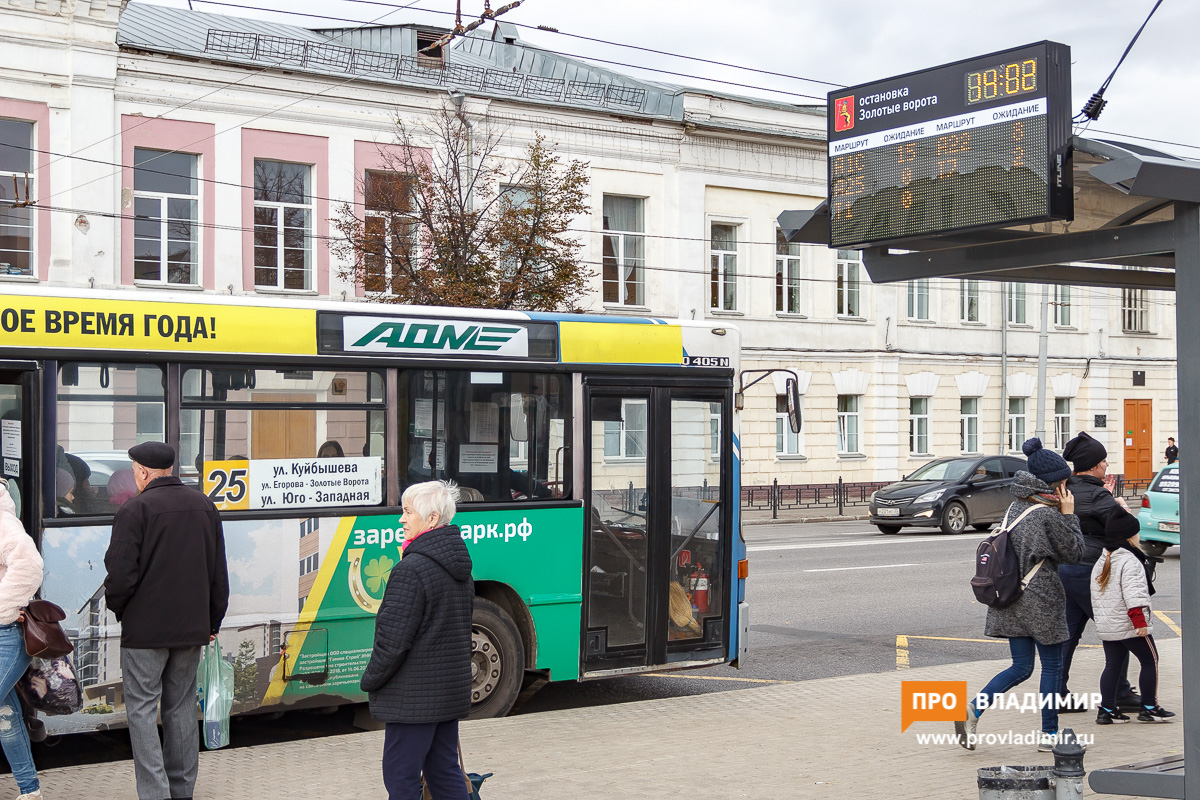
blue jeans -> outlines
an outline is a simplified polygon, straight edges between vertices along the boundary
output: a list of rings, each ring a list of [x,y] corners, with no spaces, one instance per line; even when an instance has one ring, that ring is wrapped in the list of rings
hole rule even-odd
[[[36,792],[40,786],[31,751],[30,742],[15,685],[29,668],[30,658],[26,653],[22,631],[16,623],[0,626],[0,694],[3,698],[0,702],[0,745],[9,764],[21,794]]]
[[[1013,662],[1011,666],[994,676],[980,693],[988,696],[989,706],[996,702],[996,694],[1006,692],[1029,678],[1033,673],[1035,647],[1042,666],[1039,692],[1040,700],[1050,696],[1057,696],[1059,690],[1062,652],[1062,644],[1046,645],[1039,644],[1031,637],[1017,637],[1008,639]],[[1058,733],[1058,709],[1056,703],[1051,702],[1049,707],[1042,707],[1042,732],[1052,734]],[[977,710],[979,716],[983,710]]]

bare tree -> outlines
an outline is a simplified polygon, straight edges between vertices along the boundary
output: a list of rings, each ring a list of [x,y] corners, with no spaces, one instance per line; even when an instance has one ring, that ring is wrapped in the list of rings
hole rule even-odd
[[[333,250],[347,265],[340,274],[361,286],[370,301],[535,310],[575,309],[587,290],[592,273],[579,259],[581,244],[568,231],[573,220],[589,211],[585,163],[573,160],[564,164],[539,133],[520,158],[504,158],[500,152],[502,136],[487,120],[473,120],[460,108],[447,105],[429,121],[415,124],[396,119],[397,148],[381,148],[383,168],[360,177],[365,208],[358,213],[347,203],[336,212]]]

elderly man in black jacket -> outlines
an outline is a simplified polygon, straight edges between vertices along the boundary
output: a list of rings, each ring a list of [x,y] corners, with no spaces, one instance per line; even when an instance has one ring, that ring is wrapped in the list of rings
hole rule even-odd
[[[1086,708],[1067,697],[1069,672],[1073,657],[1087,623],[1093,616],[1090,591],[1090,579],[1093,566],[1104,550],[1104,534],[1105,522],[1113,508],[1129,509],[1123,498],[1115,497],[1106,478],[1108,464],[1106,450],[1102,444],[1085,432],[1067,442],[1063,450],[1064,458],[1072,462],[1074,473],[1067,484],[1075,499],[1075,512],[1079,519],[1085,546],[1083,558],[1077,565],[1059,565],[1059,575],[1066,593],[1066,609],[1069,638],[1063,645],[1062,694],[1067,703],[1060,712],[1082,711]],[[1128,653],[1121,668],[1121,682],[1118,688],[1118,705],[1140,708],[1141,698],[1134,692],[1125,676],[1128,665]]]
[[[419,780],[422,773],[435,800],[468,800],[466,783],[458,761],[458,720],[467,717],[471,703],[471,632],[474,597],[471,560],[458,528],[449,524],[455,514],[457,489],[451,482],[433,481],[408,486],[402,496],[404,542],[402,559],[391,572],[377,616],[373,651],[359,686],[369,694],[371,716],[386,723],[382,772],[390,800],[419,800]]]
[[[139,799],[191,798],[197,776],[199,743],[196,710],[197,697],[196,676],[202,648],[216,636],[228,607],[228,576],[221,520],[213,503],[202,493],[184,485],[173,474],[175,450],[162,442],[146,442],[129,449],[138,494],[116,511],[110,544],[105,556],[107,575],[104,585],[107,605],[121,623],[121,668]],[[157,722],[160,700],[164,737],[159,741]]]

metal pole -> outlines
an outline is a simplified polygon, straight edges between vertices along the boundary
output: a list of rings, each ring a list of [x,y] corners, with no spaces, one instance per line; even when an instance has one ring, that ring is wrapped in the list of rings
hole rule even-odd
[[[1200,426],[1193,423],[1200,418],[1200,351],[1186,332],[1191,330],[1189,315],[1200,303],[1200,204],[1178,202],[1174,205],[1177,369],[1178,383],[1178,409],[1180,449],[1186,459],[1200,453]],[[1180,568],[1183,639],[1183,733],[1185,762],[1191,766],[1184,771],[1184,797],[1200,798],[1200,547],[1182,547]],[[1180,469],[1180,526],[1182,531],[1192,531],[1200,522],[1200,469]]]
[[[1008,413],[1007,380],[1007,319],[1009,311],[1009,284],[1005,281],[1002,285],[1001,340],[1001,374],[1000,378],[1001,388],[1000,431],[999,454],[1005,454],[1006,448]]]
[[[1036,435],[1046,446],[1046,384],[1048,337],[1048,317],[1050,285],[1042,284],[1042,295],[1038,361]]]
[[[844,488],[842,475],[838,479],[837,489],[838,501],[838,516],[844,516]]]
[[[778,480],[776,477],[773,481],[771,496],[772,519],[777,519],[778,503],[778,494],[779,490],[778,485]]]

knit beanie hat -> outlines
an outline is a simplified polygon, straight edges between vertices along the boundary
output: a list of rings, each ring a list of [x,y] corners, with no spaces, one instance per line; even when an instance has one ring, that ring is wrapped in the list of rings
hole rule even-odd
[[[1107,451],[1103,445],[1085,432],[1080,432],[1077,436],[1069,441],[1064,448],[1063,457],[1073,463],[1075,472],[1086,472],[1096,466],[1107,458]]]
[[[1104,535],[1104,547],[1110,552],[1121,548],[1127,540],[1139,533],[1140,524],[1137,518],[1124,509],[1117,506],[1110,511],[1105,520]]]
[[[1052,484],[1070,477],[1072,473],[1070,467],[1063,458],[1053,451],[1044,449],[1041,440],[1035,437],[1028,440],[1023,444],[1022,449],[1027,457],[1027,469],[1037,478],[1048,484]]]

